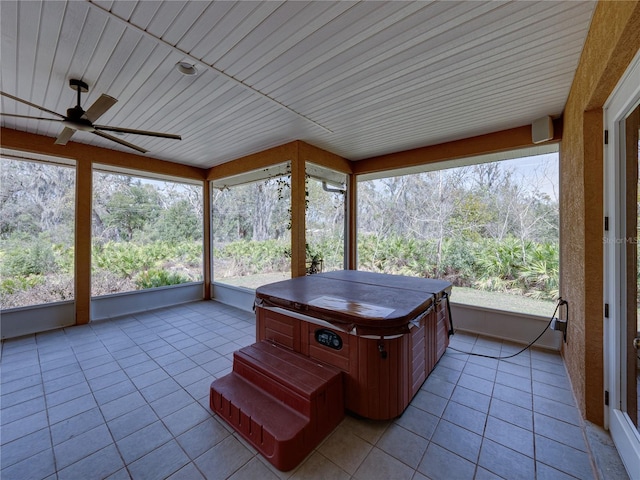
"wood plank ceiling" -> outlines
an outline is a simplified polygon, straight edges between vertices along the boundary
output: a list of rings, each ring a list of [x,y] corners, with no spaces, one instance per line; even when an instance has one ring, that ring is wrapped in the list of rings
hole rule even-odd
[[[1,53],[0,90],[63,114],[77,99],[67,83],[72,77],[84,80],[91,89],[82,99],[85,110],[104,92],[119,101],[99,119],[99,124],[182,134],[183,141],[164,140],[127,134],[120,138],[146,148],[149,156],[200,167],[209,167],[280,144],[299,139],[354,160],[525,125],[544,115],[558,116],[563,110],[596,3],[581,1],[362,1],[263,1],[17,1],[0,1]],[[2,126],[56,137],[62,128],[59,123],[2,117]],[[49,115],[2,96],[2,112],[43,116]],[[89,133],[77,132],[74,141],[134,152]],[[200,74],[190,77],[179,74],[174,66],[182,60],[195,65]]]

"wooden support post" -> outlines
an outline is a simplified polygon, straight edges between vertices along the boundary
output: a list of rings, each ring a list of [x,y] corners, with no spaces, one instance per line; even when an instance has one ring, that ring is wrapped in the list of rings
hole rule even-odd
[[[92,225],[92,163],[87,160],[79,159],[76,164],[75,231],[75,276],[74,280],[75,288],[76,324],[87,324],[90,320],[91,286],[91,247]]]
[[[306,259],[306,187],[305,164],[304,158],[300,156],[296,149],[296,153],[291,160],[291,264],[291,277],[306,276],[306,269],[305,265]]]
[[[207,300],[211,299],[212,265],[211,215],[212,208],[211,201],[212,203],[210,181],[206,180],[203,183],[203,190],[202,192],[203,198],[203,280],[204,286],[203,299]]]
[[[353,270],[357,270],[357,177],[353,174],[349,174],[347,178],[347,197],[345,198],[346,206],[346,230],[345,235],[347,240],[346,245],[346,269]]]

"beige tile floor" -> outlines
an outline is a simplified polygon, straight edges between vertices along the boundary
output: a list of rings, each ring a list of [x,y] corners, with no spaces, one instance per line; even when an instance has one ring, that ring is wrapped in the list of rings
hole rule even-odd
[[[585,436],[585,427],[576,406],[561,357],[556,353],[531,349],[509,360],[499,360],[447,351],[403,415],[392,421],[371,421],[348,417],[294,471],[278,472],[208,409],[209,383],[230,371],[233,351],[255,341],[254,315],[214,302],[195,303],[3,341],[1,367],[1,479],[211,479],[458,479],[598,479]],[[452,339],[452,346],[460,350],[496,356],[514,353],[520,346],[458,332]]]

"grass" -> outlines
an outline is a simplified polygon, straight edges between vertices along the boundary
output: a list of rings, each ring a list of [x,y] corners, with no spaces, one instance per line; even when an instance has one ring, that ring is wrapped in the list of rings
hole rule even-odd
[[[537,315],[550,318],[554,311],[556,305],[554,301],[538,300],[523,296],[498,292],[483,291],[471,288],[463,287],[454,287],[451,296],[451,302],[456,303],[508,311],[513,312]]]
[[[216,278],[215,281],[223,284],[248,288],[255,289],[262,285],[276,282],[292,278],[290,272],[270,272],[272,273],[257,274],[242,276],[220,278]]]

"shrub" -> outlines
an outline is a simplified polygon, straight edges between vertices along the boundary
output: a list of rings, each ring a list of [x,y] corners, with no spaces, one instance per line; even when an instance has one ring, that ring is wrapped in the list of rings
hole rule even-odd
[[[225,263],[229,271],[233,271],[233,276],[237,276],[278,271],[288,268],[290,255],[289,250],[289,245],[284,242],[276,240],[256,241],[244,241],[236,241],[215,249],[214,254],[215,258]]]
[[[0,287],[0,292],[4,295],[8,295],[16,293],[20,291],[31,289],[38,285],[44,283],[44,277],[40,276],[34,276],[22,277],[18,276],[16,277],[1,278]]]
[[[139,289],[145,289],[171,285],[175,285],[190,282],[191,280],[187,277],[178,273],[160,269],[152,269],[145,271],[138,274],[135,280],[136,287]]]
[[[7,276],[24,277],[32,275],[40,275],[57,272],[58,266],[53,247],[47,240],[39,239],[30,243],[16,243],[10,246],[3,256],[2,269],[3,276]]]
[[[181,242],[177,243],[165,242],[156,242],[144,244],[139,244],[132,242],[108,242],[102,245],[98,244],[93,245],[92,257],[94,273],[100,269],[105,270],[127,279],[135,278],[139,272],[151,269],[162,269],[167,262],[201,266],[202,262],[202,245],[198,242]]]
[[[74,299],[74,290],[73,277],[67,274],[51,274],[44,276],[34,276],[23,278],[16,277],[9,279],[3,279],[0,290],[0,302],[3,309],[33,305],[43,304],[53,302]]]
[[[523,295],[541,299],[555,299],[558,294],[558,257],[559,247],[557,242],[538,243],[534,242],[520,242],[517,238],[510,237],[503,240],[483,239],[476,241],[447,238],[442,241],[441,257],[439,263],[437,257],[437,245],[435,241],[398,237],[379,237],[375,235],[360,236],[358,249],[359,259],[359,269],[412,276],[445,278],[457,286],[472,286],[478,289]]]

